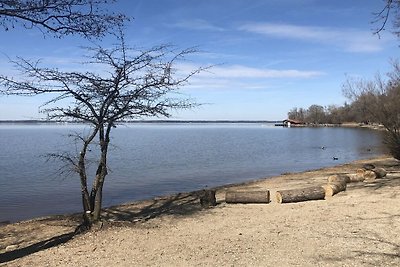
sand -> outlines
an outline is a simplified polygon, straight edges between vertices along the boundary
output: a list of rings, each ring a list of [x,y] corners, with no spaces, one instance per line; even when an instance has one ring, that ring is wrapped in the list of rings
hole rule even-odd
[[[225,191],[232,186],[218,188],[217,194],[218,206],[202,210],[194,194],[184,194],[109,208],[104,214],[105,222],[89,232],[73,237],[67,234],[74,230],[79,220],[79,216],[57,216],[0,226],[0,261],[0,265],[13,266],[400,266],[400,163],[392,158],[383,157],[374,159],[359,161],[335,167],[300,173],[293,173],[234,186],[243,189],[267,189],[271,191],[271,204],[226,204],[224,201]],[[353,173],[366,162],[372,163],[389,171],[387,177],[371,182],[363,182],[348,184],[347,190],[325,200],[311,201],[287,204],[277,204],[274,193],[281,189],[292,189],[325,184],[329,175],[340,173]],[[51,242],[60,240],[60,235],[62,240],[67,242],[55,246]],[[50,248],[44,249],[47,244]]]

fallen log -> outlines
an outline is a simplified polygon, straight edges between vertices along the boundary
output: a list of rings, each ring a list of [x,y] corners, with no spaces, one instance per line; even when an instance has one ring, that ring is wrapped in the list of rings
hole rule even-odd
[[[325,197],[330,197],[340,192],[345,191],[347,186],[347,182],[344,180],[340,181],[336,181],[328,183],[325,187]]]
[[[225,197],[225,202],[228,203],[269,203],[270,201],[270,192],[267,190],[259,190],[255,191],[253,190],[251,191],[227,191]]]
[[[376,168],[372,170],[376,175],[376,177],[377,179],[385,177],[387,175],[387,171],[383,168]]]
[[[347,183],[351,182],[351,177],[350,179],[349,175],[339,174],[335,175],[332,175],[328,177],[328,183],[340,182],[340,183],[342,182]]]
[[[325,189],[321,186],[313,186],[315,187],[311,187],[299,189],[286,190],[278,191],[276,193],[277,202],[280,203],[288,203],[305,201],[314,200],[321,200],[325,198]]]
[[[364,174],[366,170],[362,169],[358,169],[356,172],[356,174],[353,174],[349,175],[350,181],[350,183],[355,182],[361,182],[365,180]]]

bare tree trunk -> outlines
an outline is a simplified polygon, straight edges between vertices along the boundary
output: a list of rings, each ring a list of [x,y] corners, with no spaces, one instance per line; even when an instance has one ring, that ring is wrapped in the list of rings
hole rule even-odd
[[[92,205],[88,190],[87,184],[86,161],[86,153],[89,145],[98,133],[98,127],[95,127],[91,135],[86,139],[82,137],[79,138],[81,138],[83,142],[83,146],[79,156],[78,168],[78,172],[80,177],[81,186],[82,202],[84,214],[83,213],[84,223],[86,226],[90,226],[92,221],[92,218],[91,213],[93,209],[93,205]]]
[[[99,221],[100,219],[102,204],[102,196],[103,190],[104,178],[101,178],[101,181],[99,181],[99,185],[96,192],[94,199],[93,216],[93,222]]]
[[[95,179],[93,185],[90,197],[92,210],[92,223],[100,220],[101,211],[102,205],[102,197],[104,181],[108,173],[107,168],[107,161],[108,145],[110,140],[109,137],[112,125],[107,125],[106,131],[104,131],[104,125],[101,125],[99,131],[99,135],[101,151],[101,156]]]

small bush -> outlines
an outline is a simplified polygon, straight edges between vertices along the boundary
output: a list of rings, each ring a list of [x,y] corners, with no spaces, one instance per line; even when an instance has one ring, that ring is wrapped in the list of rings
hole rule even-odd
[[[393,157],[399,160],[400,160],[400,133],[397,131],[393,132],[387,132],[386,136],[385,137],[385,142],[390,153]]]

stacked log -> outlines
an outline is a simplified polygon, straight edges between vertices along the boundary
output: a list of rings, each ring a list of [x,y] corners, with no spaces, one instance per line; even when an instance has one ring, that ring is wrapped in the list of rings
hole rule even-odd
[[[276,194],[277,202],[280,203],[289,203],[306,201],[311,200],[321,200],[325,198],[325,189],[321,186],[313,186],[315,187],[311,187],[299,189],[285,190],[277,191]]]
[[[270,201],[270,192],[267,190],[254,190],[244,191],[242,190],[238,191],[234,191],[230,190],[232,191],[227,191],[225,197],[225,202],[233,204],[234,203],[269,203]]]
[[[364,181],[368,182],[373,181],[376,179],[384,178],[387,174],[387,171],[383,168],[376,168],[374,165],[370,164],[365,164],[362,169],[358,169],[355,177],[358,178],[357,181]]]
[[[344,175],[346,174],[340,174],[329,176],[327,185],[323,186],[316,186],[298,189],[286,190],[281,190],[276,192],[276,198],[278,203],[290,203],[314,200],[322,200],[327,197],[331,197],[340,192],[345,191],[347,187],[347,183],[367,181],[373,181],[373,180],[385,177],[387,173],[385,169],[381,168],[377,168],[371,164],[365,164],[362,168],[357,170],[355,174]],[[225,199],[227,203],[270,203],[270,194],[268,190],[256,190],[246,191],[243,190],[239,191],[227,191]]]

